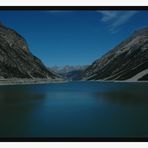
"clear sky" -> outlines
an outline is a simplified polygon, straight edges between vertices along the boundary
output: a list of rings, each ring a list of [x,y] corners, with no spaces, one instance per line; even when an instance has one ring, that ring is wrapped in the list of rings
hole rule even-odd
[[[0,21],[6,26],[11,28],[15,30],[23,36],[26,40],[29,46],[30,51],[44,62],[44,64],[50,67],[54,66],[75,65],[82,65],[91,64],[95,60],[114,47],[123,40],[127,38],[133,31],[138,29],[144,27],[148,26],[148,11],[100,11],[90,10],[86,11],[70,10],[72,11],[66,10],[56,11],[52,10],[46,11],[27,11],[29,10],[21,11],[12,11],[0,10]]]

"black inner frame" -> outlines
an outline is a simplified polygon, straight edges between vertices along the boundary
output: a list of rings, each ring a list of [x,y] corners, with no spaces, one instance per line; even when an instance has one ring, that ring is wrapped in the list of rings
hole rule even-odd
[[[0,142],[148,142],[148,137],[140,137],[136,138],[132,137],[39,137],[41,138],[35,137],[14,137],[16,138],[11,137],[7,138],[3,137],[0,137]],[[31,11],[38,10],[83,10],[122,10],[148,10],[148,6],[0,6],[0,11],[3,10],[33,10]]]
[[[0,10],[148,10],[148,6],[0,6]]]

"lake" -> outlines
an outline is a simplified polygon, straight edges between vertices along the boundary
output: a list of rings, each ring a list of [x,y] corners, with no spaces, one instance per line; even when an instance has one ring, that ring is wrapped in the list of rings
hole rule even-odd
[[[60,83],[33,85],[0,86],[0,137],[148,137],[148,83],[127,83],[95,82],[70,82],[68,83]]]

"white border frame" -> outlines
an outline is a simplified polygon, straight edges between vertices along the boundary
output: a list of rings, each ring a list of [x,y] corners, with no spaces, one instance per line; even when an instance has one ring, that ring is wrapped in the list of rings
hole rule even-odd
[[[0,0],[0,6],[144,6],[148,5],[148,0]]]

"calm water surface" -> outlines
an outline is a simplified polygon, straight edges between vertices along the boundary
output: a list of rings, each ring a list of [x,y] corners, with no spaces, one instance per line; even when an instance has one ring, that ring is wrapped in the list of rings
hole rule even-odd
[[[71,82],[69,83],[54,84],[32,85],[8,86],[0,86],[0,137],[68,137],[127,137],[137,137],[148,137],[148,83],[111,83],[89,82]]]

